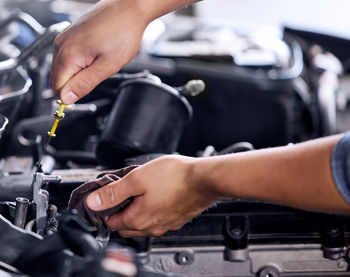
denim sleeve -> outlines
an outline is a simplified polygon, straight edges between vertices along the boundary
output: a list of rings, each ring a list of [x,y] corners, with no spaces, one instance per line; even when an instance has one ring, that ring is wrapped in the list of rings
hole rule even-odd
[[[338,141],[333,150],[331,164],[332,168],[332,172],[335,183],[339,191],[345,200],[350,204],[350,132],[348,132]]]

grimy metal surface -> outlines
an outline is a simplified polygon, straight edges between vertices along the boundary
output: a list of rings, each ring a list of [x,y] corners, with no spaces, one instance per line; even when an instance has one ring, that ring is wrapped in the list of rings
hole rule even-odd
[[[145,260],[145,265],[161,272],[183,274],[189,277],[214,277],[218,276],[222,277],[237,276],[244,277],[259,276],[263,277],[294,276],[350,276],[350,272],[348,271],[349,263],[344,257],[336,260],[332,260],[324,258],[322,249],[320,244],[301,244],[267,245],[252,245],[248,247],[248,258],[244,261],[228,261],[224,259],[225,247],[223,246],[193,247],[153,248]]]

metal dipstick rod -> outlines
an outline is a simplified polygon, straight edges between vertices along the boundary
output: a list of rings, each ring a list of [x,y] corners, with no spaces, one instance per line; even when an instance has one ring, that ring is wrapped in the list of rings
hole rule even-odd
[[[59,110],[55,112],[54,116],[55,120],[52,126],[50,131],[46,134],[48,134],[48,139],[46,143],[37,167],[37,171],[38,173],[41,167],[42,160],[46,152],[48,146],[50,142],[51,138],[55,137],[56,135],[55,133],[59,123],[65,116],[64,111],[65,107],[69,109],[73,107],[70,105],[66,105],[62,104],[61,100],[57,100],[56,102],[59,106]]]

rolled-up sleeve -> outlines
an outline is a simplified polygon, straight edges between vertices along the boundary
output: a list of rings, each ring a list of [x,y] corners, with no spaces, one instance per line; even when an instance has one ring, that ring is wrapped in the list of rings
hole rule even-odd
[[[333,149],[331,165],[332,167],[332,172],[335,183],[339,191],[345,200],[350,204],[350,132],[347,132],[337,143]]]

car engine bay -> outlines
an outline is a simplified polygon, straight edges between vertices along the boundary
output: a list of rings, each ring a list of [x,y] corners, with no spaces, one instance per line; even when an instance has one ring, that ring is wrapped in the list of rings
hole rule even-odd
[[[9,1],[0,5],[0,243],[0,276],[171,276],[175,277],[188,276],[254,276],[267,277],[290,276],[350,276],[350,223],[348,215],[327,214],[303,211],[255,200],[237,199],[219,202],[177,231],[170,231],[159,237],[123,238],[116,232],[102,232],[82,219],[76,212],[67,210],[68,201],[73,190],[108,170],[143,164],[160,156],[176,153],[198,157],[208,157],[295,143],[347,130],[349,78],[349,41],[286,27],[281,38],[274,36],[264,38],[237,32],[230,27],[199,23],[178,15],[180,24],[174,27],[165,25],[165,31],[118,73],[104,81],[91,93],[64,111],[65,117],[58,126],[56,136],[47,144],[48,134],[54,121],[58,98],[48,85],[54,38],[69,25],[69,16],[63,12],[53,12],[50,7],[53,1],[33,1],[37,8],[27,10],[26,1],[17,3]]]

